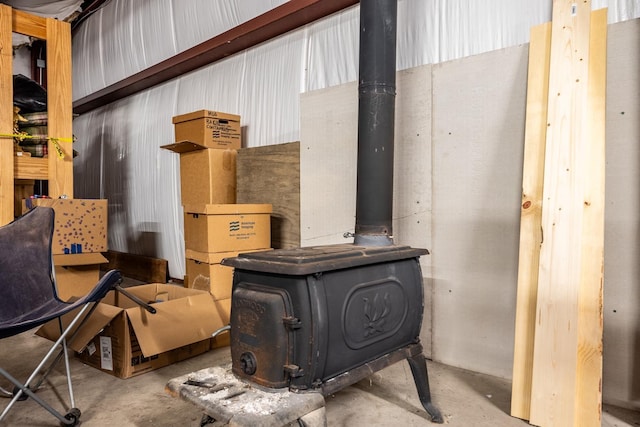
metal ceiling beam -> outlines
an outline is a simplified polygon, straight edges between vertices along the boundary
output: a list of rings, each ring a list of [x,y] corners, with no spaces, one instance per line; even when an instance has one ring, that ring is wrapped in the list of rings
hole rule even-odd
[[[74,113],[81,114],[142,91],[222,59],[276,37],[356,4],[359,0],[290,0],[282,5],[187,50],[109,86],[73,102]]]

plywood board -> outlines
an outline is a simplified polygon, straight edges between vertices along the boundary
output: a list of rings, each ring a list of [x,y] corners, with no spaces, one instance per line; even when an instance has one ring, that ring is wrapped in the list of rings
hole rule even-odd
[[[271,240],[273,248],[292,248],[300,246],[300,142],[292,142],[283,144],[246,148],[238,150],[236,161],[237,185],[236,195],[237,203],[244,204],[271,204],[273,208],[271,216]]]
[[[546,136],[551,27],[550,22],[532,28],[529,46],[523,170],[520,224],[520,237],[514,345],[514,356],[512,383],[511,416],[529,420],[537,295],[539,259],[539,251],[542,240],[541,228],[545,146]]]

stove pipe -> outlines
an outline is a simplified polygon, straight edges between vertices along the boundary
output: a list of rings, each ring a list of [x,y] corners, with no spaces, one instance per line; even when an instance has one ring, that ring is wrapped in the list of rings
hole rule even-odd
[[[368,0],[360,2],[359,95],[358,126],[358,143],[355,245],[364,246],[384,246],[393,244],[392,229],[394,142],[395,97],[396,93],[396,38],[397,0]]]

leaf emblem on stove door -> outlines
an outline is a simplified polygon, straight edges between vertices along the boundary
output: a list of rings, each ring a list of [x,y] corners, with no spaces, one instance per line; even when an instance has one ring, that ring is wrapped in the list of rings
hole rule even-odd
[[[382,301],[380,301],[380,294],[376,293],[371,303],[368,297],[363,297],[364,307],[364,313],[366,320],[364,324],[364,336],[368,337],[384,331],[383,327],[386,321],[386,318],[389,313],[389,293],[385,293]]]

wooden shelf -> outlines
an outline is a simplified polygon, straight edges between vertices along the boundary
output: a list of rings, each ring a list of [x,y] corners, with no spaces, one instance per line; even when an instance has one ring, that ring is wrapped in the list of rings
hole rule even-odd
[[[16,156],[14,162],[14,179],[23,179],[48,180],[48,159],[46,158],[31,157],[25,156]]]
[[[46,40],[47,66],[47,86],[48,125],[49,137],[57,139],[64,155],[60,157],[50,154],[48,158],[37,158],[14,156],[12,137],[0,138],[0,226],[14,220],[14,179],[29,179],[48,180],[49,196],[55,198],[62,196],[73,198],[73,187],[72,122],[71,35],[70,24],[50,18],[45,18],[15,10],[5,4],[0,4],[0,134],[9,135],[13,133],[13,82],[12,33],[17,33],[40,39]],[[50,141],[48,153],[57,153]]]

